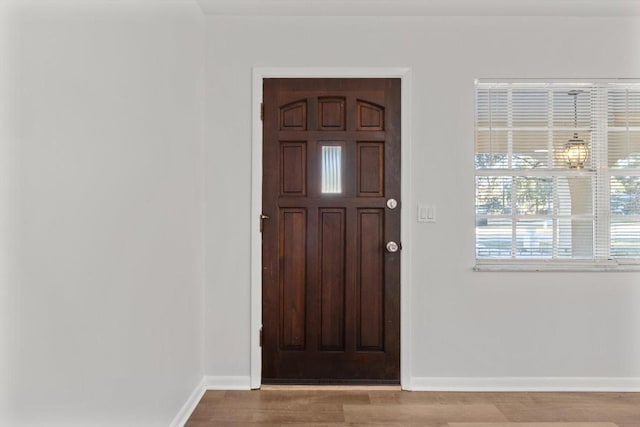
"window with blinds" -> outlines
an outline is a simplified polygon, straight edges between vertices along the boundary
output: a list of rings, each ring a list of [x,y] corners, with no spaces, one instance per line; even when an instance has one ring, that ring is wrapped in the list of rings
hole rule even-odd
[[[475,156],[476,255],[478,264],[501,262],[553,261],[557,264],[578,262],[614,264],[640,262],[640,83],[627,81],[551,82],[478,81],[476,85]]]

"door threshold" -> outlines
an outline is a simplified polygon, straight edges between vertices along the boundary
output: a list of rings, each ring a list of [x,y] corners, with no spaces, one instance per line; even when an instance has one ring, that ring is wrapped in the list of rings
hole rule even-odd
[[[304,385],[280,384],[262,384],[259,390],[272,391],[306,391],[310,390],[327,391],[401,391],[401,385],[359,385],[355,384],[349,385],[326,385],[322,384]]]

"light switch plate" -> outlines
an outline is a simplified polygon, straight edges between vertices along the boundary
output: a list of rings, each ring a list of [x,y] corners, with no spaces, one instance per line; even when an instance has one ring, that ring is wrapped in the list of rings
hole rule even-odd
[[[423,204],[418,204],[418,219],[417,217],[418,222],[436,222],[436,210],[435,206],[431,205]]]

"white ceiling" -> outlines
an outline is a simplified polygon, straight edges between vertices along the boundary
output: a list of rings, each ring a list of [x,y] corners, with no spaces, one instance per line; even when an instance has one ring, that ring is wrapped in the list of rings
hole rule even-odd
[[[256,15],[323,16],[615,16],[640,15],[640,0],[197,0],[204,13],[215,15]]]

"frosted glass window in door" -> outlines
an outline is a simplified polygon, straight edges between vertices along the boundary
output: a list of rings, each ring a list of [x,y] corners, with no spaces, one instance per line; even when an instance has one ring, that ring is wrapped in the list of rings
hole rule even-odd
[[[342,148],[341,146],[322,146],[321,157],[321,192],[324,194],[333,194],[342,193],[342,184],[341,180],[342,176],[342,160],[341,156]]]

